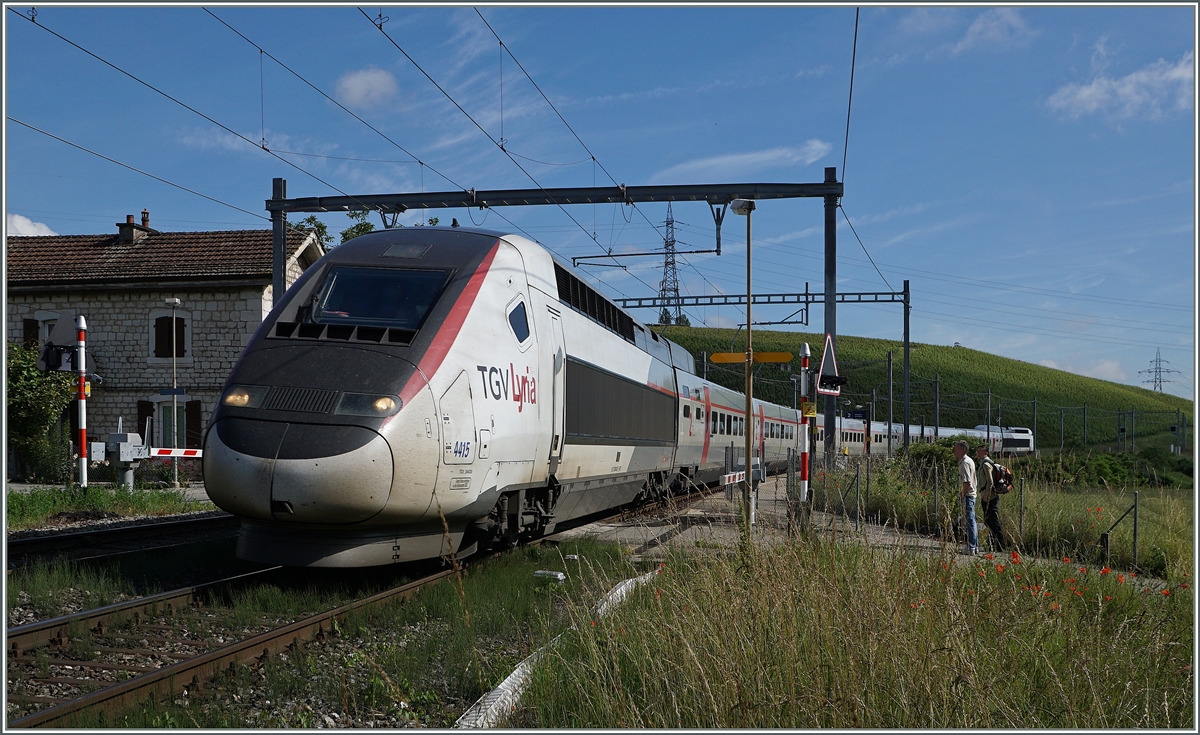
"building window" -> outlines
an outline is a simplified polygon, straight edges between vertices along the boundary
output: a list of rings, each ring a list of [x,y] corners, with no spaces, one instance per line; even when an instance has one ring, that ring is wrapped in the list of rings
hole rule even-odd
[[[154,364],[170,364],[173,360],[179,364],[191,364],[193,358],[192,351],[192,314],[188,311],[176,309],[173,325],[171,309],[160,309],[151,310],[149,320],[149,363]],[[174,325],[174,355],[172,349],[173,327]]]
[[[148,400],[138,401],[138,425],[136,431],[145,434],[148,418],[150,425],[151,445],[158,447],[170,447],[198,449],[202,447],[202,402],[187,396],[179,396],[176,410],[172,412],[172,401],[170,396],[154,395]],[[174,444],[172,444],[172,434],[174,434]]]

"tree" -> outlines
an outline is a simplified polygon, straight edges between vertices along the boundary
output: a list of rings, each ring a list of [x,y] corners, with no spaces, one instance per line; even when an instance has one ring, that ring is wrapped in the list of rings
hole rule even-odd
[[[690,327],[690,321],[686,315],[682,311],[675,323],[679,326]]]
[[[295,223],[292,223],[294,227],[300,228],[316,232],[324,247],[328,249],[333,245],[334,237],[328,233],[328,227],[319,219],[315,215],[311,215]]]
[[[663,325],[669,325],[673,322],[668,308],[664,307],[661,312],[660,316],[659,323]]]
[[[347,213],[348,218],[357,223],[344,230],[341,233],[341,245],[349,240],[375,230],[374,224],[369,221],[370,212],[366,211],[352,211]]]
[[[375,231],[375,225],[369,221],[370,211],[348,211],[347,216],[356,223],[341,232],[341,243],[370,232]],[[436,226],[440,219],[436,217],[430,217],[424,222],[418,222],[415,226]],[[391,226],[404,227],[404,224],[395,224],[394,219]]]

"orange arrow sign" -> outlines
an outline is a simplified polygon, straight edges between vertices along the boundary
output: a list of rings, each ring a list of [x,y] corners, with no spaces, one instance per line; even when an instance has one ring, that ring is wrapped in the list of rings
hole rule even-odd
[[[715,363],[746,363],[746,358],[745,353],[739,352],[727,352],[725,353],[714,353],[709,356],[710,360]]]
[[[793,355],[789,352],[755,352],[753,355],[753,362],[758,363],[787,363],[793,361]],[[746,362],[745,353],[739,352],[728,352],[726,353],[714,353],[708,357],[713,363],[739,363],[743,364]]]
[[[793,361],[793,355],[789,352],[756,352],[752,355],[755,363],[787,363]]]

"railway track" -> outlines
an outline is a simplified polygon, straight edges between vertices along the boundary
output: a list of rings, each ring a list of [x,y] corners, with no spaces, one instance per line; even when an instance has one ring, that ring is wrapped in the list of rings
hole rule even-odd
[[[118,527],[46,534],[6,540],[7,565],[10,570],[50,556],[64,556],[71,560],[83,560],[208,539],[235,535],[241,521],[236,517],[222,512],[217,514],[202,517]]]
[[[259,660],[305,642],[324,639],[332,631],[334,622],[352,611],[406,599],[423,587],[455,573],[448,568],[404,584],[300,619],[284,620],[265,615],[250,623],[235,624],[238,611],[211,604],[219,589],[264,581],[280,567],[266,569],[9,629],[7,633],[9,728],[68,726],[71,717],[86,711],[117,712],[148,697],[199,691],[209,679],[230,666]],[[672,509],[713,490],[698,489],[687,494],[646,504],[607,517],[619,520]],[[559,533],[532,542],[554,542]]]

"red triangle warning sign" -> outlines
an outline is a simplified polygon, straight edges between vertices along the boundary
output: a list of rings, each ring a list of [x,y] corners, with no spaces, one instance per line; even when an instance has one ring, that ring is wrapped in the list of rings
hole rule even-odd
[[[836,359],[831,335],[827,333],[816,389],[818,394],[834,396],[840,396],[841,386],[847,383],[847,378],[838,375]]]

